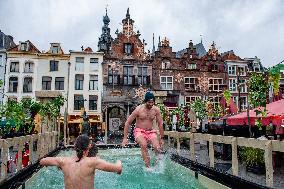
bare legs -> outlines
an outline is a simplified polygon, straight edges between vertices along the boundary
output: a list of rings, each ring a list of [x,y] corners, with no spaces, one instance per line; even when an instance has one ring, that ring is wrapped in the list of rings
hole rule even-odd
[[[138,136],[136,140],[139,145],[140,145],[142,158],[144,160],[145,164],[145,165],[147,168],[150,167],[150,158],[147,147],[147,140],[141,135],[139,136]],[[157,138],[153,138],[151,141],[152,144],[155,151],[156,157],[158,156],[161,151],[160,145],[158,140]]]

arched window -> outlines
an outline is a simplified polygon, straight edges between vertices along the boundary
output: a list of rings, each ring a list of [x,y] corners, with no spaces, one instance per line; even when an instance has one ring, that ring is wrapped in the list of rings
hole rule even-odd
[[[16,77],[10,77],[9,80],[9,92],[17,92],[18,84],[18,78]]]
[[[32,92],[32,77],[26,77],[25,79],[24,77],[23,91],[24,93],[31,92]]]

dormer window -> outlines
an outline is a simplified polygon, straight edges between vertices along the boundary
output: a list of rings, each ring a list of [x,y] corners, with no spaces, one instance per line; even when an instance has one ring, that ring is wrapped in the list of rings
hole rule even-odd
[[[133,44],[129,43],[125,43],[124,46],[124,53],[129,54],[133,53]]]
[[[253,64],[254,70],[255,72],[259,72],[260,71],[260,67],[259,63],[255,63]]]
[[[193,70],[197,68],[197,67],[196,63],[190,63],[188,64],[187,65],[187,69]]]
[[[20,45],[20,50],[22,51],[26,51],[29,49],[27,48],[28,46],[27,42],[22,42]]]
[[[55,45],[51,47],[51,53],[54,54],[58,54],[59,52],[59,46]]]
[[[162,63],[162,69],[169,69],[170,67],[170,61],[166,60],[165,59]]]

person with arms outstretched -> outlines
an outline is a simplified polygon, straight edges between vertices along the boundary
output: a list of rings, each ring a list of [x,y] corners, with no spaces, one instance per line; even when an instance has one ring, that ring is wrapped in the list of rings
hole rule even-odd
[[[109,172],[114,172],[121,175],[122,169],[122,165],[120,160],[115,163],[109,163],[104,160],[97,157],[88,157],[89,153],[89,149],[93,147],[87,135],[79,135],[76,140],[75,144],[76,156],[70,157],[47,157],[40,160],[40,164],[44,166],[56,166],[61,169],[64,175],[64,184],[66,189],[94,189],[94,178],[96,169]]]
[[[154,105],[155,101],[154,94],[148,91],[145,95],[144,104],[138,106],[132,113],[128,118],[125,124],[124,131],[124,137],[122,143],[123,148],[128,142],[128,129],[132,122],[136,119],[136,123],[134,131],[134,135],[136,142],[140,145],[141,149],[141,154],[147,168],[151,167],[150,166],[150,159],[147,147],[148,141],[152,144],[156,154],[157,155],[161,153],[164,142],[163,140],[164,138],[163,122],[160,111],[158,107]],[[158,125],[160,135],[160,139],[158,139],[157,131],[153,127],[153,122],[156,118]]]

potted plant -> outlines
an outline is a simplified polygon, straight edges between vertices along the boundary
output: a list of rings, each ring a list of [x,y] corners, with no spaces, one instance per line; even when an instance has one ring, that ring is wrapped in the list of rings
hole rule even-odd
[[[240,157],[243,162],[245,162],[246,166],[246,170],[249,172],[252,172],[256,174],[265,174],[265,167],[264,154],[264,150],[250,147],[242,147],[240,150]]]

